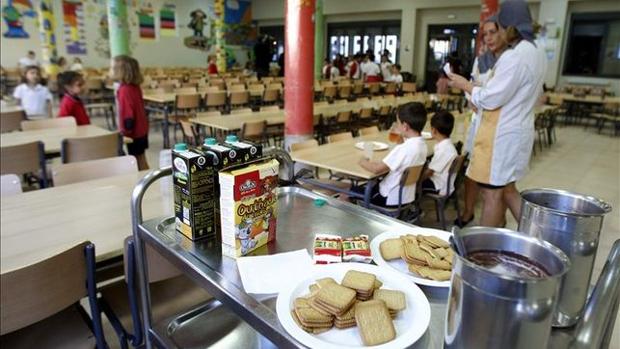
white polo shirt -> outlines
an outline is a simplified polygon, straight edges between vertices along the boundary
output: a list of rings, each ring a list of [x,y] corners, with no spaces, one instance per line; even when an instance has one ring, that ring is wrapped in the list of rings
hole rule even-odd
[[[391,68],[392,64],[389,62],[382,62],[380,65],[381,73],[382,75],[384,80],[389,79],[391,76]]]
[[[435,187],[441,195],[447,195],[448,193],[447,182],[451,165],[454,160],[458,155],[456,149],[449,138],[435,144],[433,157],[429,165],[429,169],[433,170],[434,172],[431,179]],[[455,175],[450,180],[450,194],[454,189]]]
[[[427,147],[423,137],[413,137],[405,140],[405,142],[395,146],[382,161],[389,167],[390,171],[383,180],[379,183],[379,191],[381,195],[387,198],[386,205],[398,205],[398,197],[400,185],[400,181],[403,173],[407,168],[425,164],[427,153]],[[412,202],[415,198],[416,184],[403,187],[402,200],[403,204]]]
[[[392,75],[389,78],[385,79],[384,80],[388,82],[394,82],[398,84],[400,84],[403,82],[403,78],[401,74],[399,73],[400,74]]]
[[[13,97],[19,99],[22,106],[28,116],[43,115],[47,116],[48,114],[47,102],[52,100],[52,96],[47,87],[37,84],[33,89],[26,84],[19,84],[14,91]]]

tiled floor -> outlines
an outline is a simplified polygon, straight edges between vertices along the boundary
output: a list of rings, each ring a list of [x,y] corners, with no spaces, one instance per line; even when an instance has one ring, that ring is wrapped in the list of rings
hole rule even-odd
[[[532,157],[530,173],[517,185],[520,190],[531,188],[551,188],[562,189],[595,196],[606,201],[614,207],[613,211],[605,217],[600,239],[599,248],[594,268],[593,280],[597,279],[602,269],[608,254],[614,241],[620,238],[620,137],[612,137],[607,134],[599,135],[593,129],[585,130],[581,127],[570,126],[557,128],[557,143]],[[162,148],[162,140],[160,128],[152,129],[150,139],[151,145],[147,153],[149,163],[152,168],[158,166],[159,158],[159,152]],[[428,202],[422,205],[427,214],[420,223],[422,226],[438,227],[432,203]],[[614,337],[611,348],[620,349],[620,313],[615,324]],[[516,229],[517,224],[510,214],[507,214],[507,228]],[[447,211],[448,222],[452,221],[456,214],[452,208]],[[102,125],[104,121],[100,118],[95,118],[94,123]]]

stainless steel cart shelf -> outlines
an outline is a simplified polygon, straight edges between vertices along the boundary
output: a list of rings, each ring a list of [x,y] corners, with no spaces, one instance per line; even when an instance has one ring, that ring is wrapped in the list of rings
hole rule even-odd
[[[147,243],[194,281],[276,346],[281,348],[304,347],[286,332],[278,320],[275,308],[275,295],[255,295],[246,293],[242,286],[235,259],[222,256],[219,246],[199,241],[193,242],[175,231],[173,218],[163,217],[142,222],[141,202],[143,195],[150,185],[160,178],[171,174],[170,167],[150,172],[134,189],[132,200],[132,211],[138,268],[140,275],[141,303],[148,349],[154,344],[165,347],[179,347],[178,342],[170,337],[186,324],[190,324],[192,316],[184,314],[181,320],[172,320],[169,326],[153,326],[151,322],[150,304],[146,266],[143,261],[144,243]],[[311,253],[314,234],[333,232],[345,237],[366,233],[371,239],[383,232],[416,229],[414,226],[360,207],[333,199],[296,187],[278,188],[278,199],[277,236],[275,241],[260,249],[255,254],[272,254],[305,248]],[[431,303],[431,320],[429,328],[423,337],[415,344],[413,348],[442,348],[445,312],[448,289],[421,287]],[[314,200],[319,198],[326,201],[325,206],[314,206]],[[200,311],[192,313],[196,318],[200,317]]]

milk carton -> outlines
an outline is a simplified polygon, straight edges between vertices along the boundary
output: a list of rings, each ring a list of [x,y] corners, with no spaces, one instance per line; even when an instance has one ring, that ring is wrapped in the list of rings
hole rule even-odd
[[[245,255],[275,239],[276,233],[277,201],[278,163],[275,159],[267,161],[255,163],[239,168],[220,172],[219,176],[220,186],[220,204],[221,226],[222,254],[234,258]]]

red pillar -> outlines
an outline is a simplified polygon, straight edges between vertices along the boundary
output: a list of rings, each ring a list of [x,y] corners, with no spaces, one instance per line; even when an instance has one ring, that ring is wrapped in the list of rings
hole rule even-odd
[[[311,138],[313,134],[313,93],[314,77],[313,73],[314,61],[314,25],[313,16],[315,8],[315,0],[286,0],[285,7],[285,84],[284,88],[285,124],[285,147],[289,150],[289,145]]]
[[[499,6],[498,0],[481,0],[481,5],[480,24],[476,44],[476,56],[480,49],[482,42],[482,23],[488,18],[493,15],[497,14]]]

